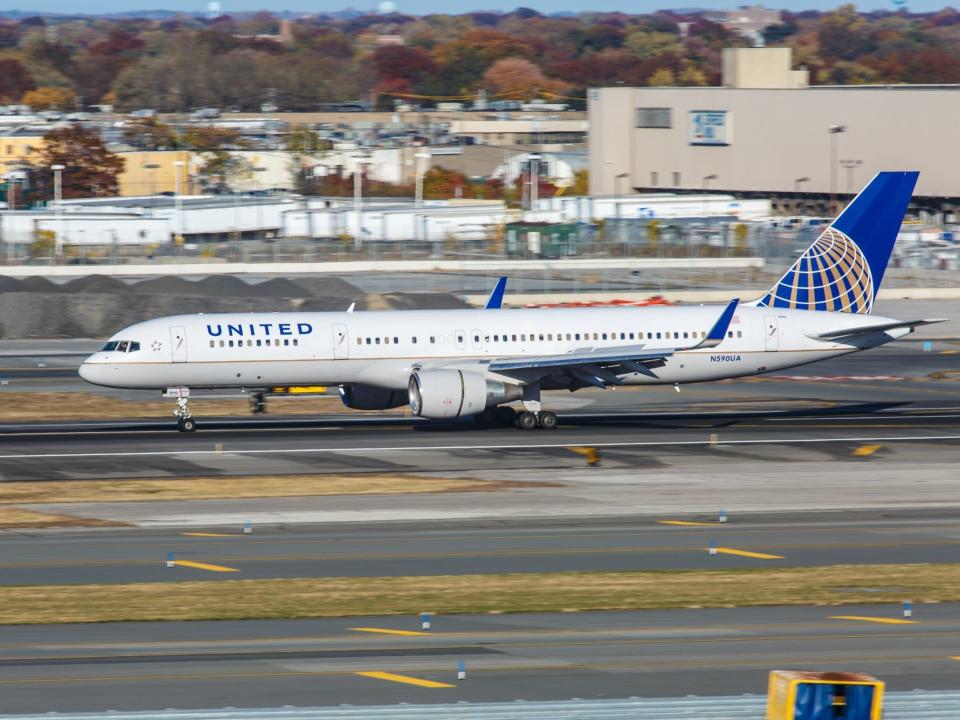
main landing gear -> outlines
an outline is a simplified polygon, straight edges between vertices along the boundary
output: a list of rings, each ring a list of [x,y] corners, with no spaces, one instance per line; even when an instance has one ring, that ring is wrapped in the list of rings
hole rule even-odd
[[[525,411],[518,414],[516,420],[516,427],[525,430],[530,430],[538,428],[550,430],[557,427],[558,421],[556,414],[550,411],[545,411],[535,412]]]

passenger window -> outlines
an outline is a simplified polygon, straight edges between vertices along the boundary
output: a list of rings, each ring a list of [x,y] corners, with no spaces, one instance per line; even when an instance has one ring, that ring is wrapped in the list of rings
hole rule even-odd
[[[211,348],[215,347],[215,342],[214,340],[210,340],[210,346]]]
[[[399,340],[398,337],[394,337],[393,340],[394,345],[399,344]]]
[[[571,333],[567,333],[566,336],[566,340],[569,341],[572,339]]]
[[[732,338],[733,336],[733,331],[728,331],[727,336],[728,338]]]
[[[683,335],[684,338],[687,339],[688,339],[688,332],[684,332]]]
[[[257,347],[262,347],[262,341],[261,339],[257,339],[256,343]]]
[[[384,337],[384,343],[385,345],[389,345],[390,344],[390,340],[389,335],[388,337]]]
[[[252,347],[253,345],[253,341],[252,339],[248,339],[247,341],[247,345],[248,347]]]
[[[430,342],[431,344],[435,344],[436,340],[435,336],[431,336],[430,338]]]
[[[380,342],[381,342],[379,337],[375,338],[375,344],[378,344],[379,346]]]
[[[229,343],[229,347],[233,347],[234,346],[234,342],[233,340],[229,340],[228,343]]]
[[[553,340],[553,334],[551,333],[547,335],[548,342]]]
[[[620,335],[620,339],[622,340],[626,339],[626,337],[625,333],[621,332]]]
[[[220,340],[219,343],[219,345],[222,349],[225,345],[225,341],[224,340]]]
[[[416,344],[417,343],[417,339],[414,335],[411,339],[412,344]]]
[[[580,339],[580,333],[576,333],[575,336],[575,340],[579,341]]]
[[[359,337],[358,336],[357,341],[358,345],[362,345],[363,343],[363,339]]]
[[[656,338],[659,339],[662,337],[661,332],[657,332],[656,334]]]
[[[298,346],[299,344],[299,340],[296,338],[293,339],[293,344],[294,346]]]
[[[630,333],[629,334],[629,339],[632,340],[634,339],[634,333],[632,332]]]
[[[289,346],[290,344],[289,338],[285,338],[283,342],[284,342],[284,346]],[[368,341],[369,343],[369,338]]]
[[[737,330],[737,336],[738,338],[742,338],[742,331]]]
[[[598,333],[594,332],[593,335],[593,340],[598,340],[599,338]]]
[[[521,334],[521,342],[525,342],[526,340],[526,336],[525,334]]]
[[[123,353],[127,352],[128,346],[128,341],[120,341],[117,347],[117,351]]]
[[[603,333],[602,335],[602,339],[605,340],[607,340],[607,333]]]
[[[539,341],[544,341],[544,334],[539,334]]]
[[[679,332],[675,331],[673,334],[674,339],[679,339]]]

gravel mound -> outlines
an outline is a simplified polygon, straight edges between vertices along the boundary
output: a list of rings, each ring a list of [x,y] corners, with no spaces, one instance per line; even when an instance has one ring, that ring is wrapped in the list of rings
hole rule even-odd
[[[389,293],[382,296],[394,310],[426,310],[449,309],[467,309],[473,307],[456,296],[445,293]]]
[[[133,291],[131,287],[125,283],[112,277],[100,275],[91,275],[71,280],[61,286],[60,291],[72,293],[78,292],[87,293],[112,294],[118,294],[129,293]]]
[[[56,284],[43,277],[37,276],[32,276],[19,281],[19,292],[62,293],[62,286]]]

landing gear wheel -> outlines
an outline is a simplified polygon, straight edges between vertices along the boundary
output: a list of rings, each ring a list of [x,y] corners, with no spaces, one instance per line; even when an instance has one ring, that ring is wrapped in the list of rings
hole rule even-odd
[[[517,415],[516,411],[512,408],[504,406],[499,406],[494,410],[496,426],[506,427],[515,426]]]
[[[192,418],[182,418],[178,420],[178,430],[182,432],[193,433],[196,429],[196,421]]]
[[[517,418],[517,427],[524,430],[531,430],[537,428],[538,426],[537,416],[531,412],[522,412]]]
[[[556,428],[558,423],[558,419],[555,413],[548,411],[540,412],[539,419],[539,423],[540,427],[547,430],[551,430]]]

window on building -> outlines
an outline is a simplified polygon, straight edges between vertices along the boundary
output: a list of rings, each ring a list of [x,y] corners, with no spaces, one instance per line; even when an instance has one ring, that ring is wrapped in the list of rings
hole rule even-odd
[[[647,129],[670,129],[672,126],[672,112],[671,108],[642,107],[636,109],[636,127]]]
[[[650,183],[652,187],[657,187],[658,183],[658,172],[652,171],[650,174]]]
[[[678,172],[673,172],[673,186],[678,188],[681,184],[681,174]]]

